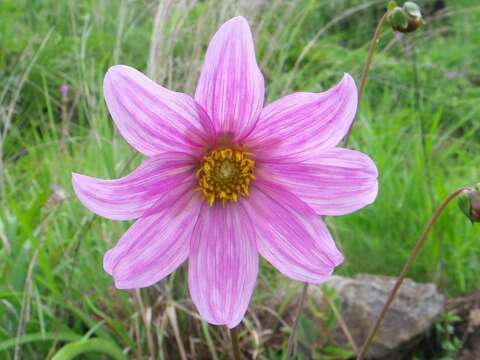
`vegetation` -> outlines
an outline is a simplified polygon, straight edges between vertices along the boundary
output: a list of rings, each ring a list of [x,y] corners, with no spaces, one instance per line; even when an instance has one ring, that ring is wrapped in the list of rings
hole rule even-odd
[[[3,0],[0,7],[0,359],[49,359],[67,343],[57,360],[82,351],[101,349],[112,358],[122,358],[117,349],[125,350],[128,358],[182,358],[186,354],[223,359],[230,345],[226,329],[209,327],[196,318],[189,301],[184,268],[155,288],[129,292],[115,290],[110,277],[102,270],[102,257],[130,224],[93,217],[74,197],[70,182],[72,171],[114,179],[134,168],[141,160],[113,128],[102,95],[102,79],[109,65],[121,63],[137,67],[171,89],[193,93],[208,41],[221,22],[238,13],[248,18],[254,30],[259,60],[266,80],[268,100],[296,90],[321,91],[339,80],[345,71],[358,80],[375,26],[385,9],[385,1],[342,0],[206,1],[155,1],[151,0],[53,1]],[[338,274],[376,273],[396,276],[435,205],[451,190],[480,181],[477,157],[480,149],[480,32],[480,7],[476,0],[447,1],[446,8],[440,8],[443,1],[419,1],[426,14],[427,25],[414,35],[397,35],[387,29],[382,36],[349,145],[372,156],[380,170],[380,192],[375,204],[351,216],[328,219],[339,245],[345,251],[346,263],[338,269]],[[435,281],[444,292],[451,295],[466,293],[479,286],[480,258],[480,233],[453,207],[447,209],[409,275],[418,281]],[[286,350],[290,319],[284,324],[280,338],[261,326],[256,317],[289,281],[263,262],[253,304],[241,331],[242,345],[261,358],[281,358]],[[300,339],[318,352],[318,358],[345,358],[352,353],[346,350],[328,347],[328,342],[312,339],[305,329]],[[321,315],[303,323],[304,329],[315,328],[315,321],[332,322],[333,314]],[[68,84],[68,93],[59,91],[62,84]],[[84,358],[100,358],[92,352]]]

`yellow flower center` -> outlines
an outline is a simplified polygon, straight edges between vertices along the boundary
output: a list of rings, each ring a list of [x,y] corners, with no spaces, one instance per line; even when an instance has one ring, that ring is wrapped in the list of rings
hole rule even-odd
[[[214,150],[204,156],[197,174],[199,189],[211,207],[214,204],[216,199],[221,200],[224,207],[227,200],[228,201],[236,202],[240,195],[245,196],[249,195],[249,186],[252,180],[256,177],[253,176],[255,161],[249,158],[247,153],[242,151],[226,148]]]

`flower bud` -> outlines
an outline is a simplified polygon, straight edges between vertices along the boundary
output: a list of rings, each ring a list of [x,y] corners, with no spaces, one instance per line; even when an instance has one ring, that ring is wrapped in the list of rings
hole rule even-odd
[[[424,21],[419,7],[416,3],[409,1],[405,2],[403,7],[399,7],[393,0],[388,5],[388,15],[387,19],[393,29],[393,30],[404,33],[408,33],[416,31],[420,27],[424,24]]]
[[[458,201],[459,207],[464,214],[470,219],[472,223],[476,222],[480,222],[480,184],[477,184],[475,187],[464,190],[459,196]]]

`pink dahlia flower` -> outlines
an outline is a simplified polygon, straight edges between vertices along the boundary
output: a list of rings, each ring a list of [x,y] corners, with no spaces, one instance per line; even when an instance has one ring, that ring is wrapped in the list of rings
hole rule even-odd
[[[351,76],[345,75],[338,85],[323,93],[298,92],[284,97],[264,107],[264,79],[257,65],[251,31],[245,18],[237,17],[225,22],[211,40],[194,98],[186,94],[171,91],[157,84],[135,69],[121,65],[110,68],[104,79],[104,96],[114,122],[127,143],[147,157],[141,166],[125,177],[115,180],[104,180],[73,173],[73,186],[80,201],[95,214],[114,220],[137,220],[104,257],[104,269],[114,278],[116,287],[123,289],[147,287],[163,279],[188,259],[189,291],[201,317],[210,323],[234,327],[244,318],[256,281],[260,255],[287,277],[299,281],[317,284],[326,280],[343,258],[320,215],[341,215],[353,212],[373,202],[377,194],[377,168],[369,157],[357,151],[336,147],[351,125],[357,106],[357,89]]]

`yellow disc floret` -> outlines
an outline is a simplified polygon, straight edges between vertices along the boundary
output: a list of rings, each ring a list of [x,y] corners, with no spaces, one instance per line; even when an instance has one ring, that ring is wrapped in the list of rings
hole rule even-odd
[[[204,196],[210,206],[214,205],[216,199],[221,200],[224,207],[227,201],[236,202],[240,196],[245,196],[249,195],[249,186],[254,177],[254,169],[255,161],[249,158],[247,153],[242,151],[229,148],[216,149],[204,156],[197,174],[199,190]]]

